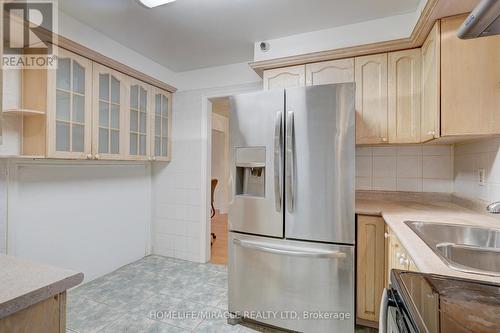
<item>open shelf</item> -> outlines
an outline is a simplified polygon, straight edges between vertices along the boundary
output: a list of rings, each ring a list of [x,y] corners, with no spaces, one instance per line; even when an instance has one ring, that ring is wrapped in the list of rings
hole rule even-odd
[[[45,112],[43,111],[28,109],[6,109],[8,110],[4,110],[3,113],[4,115],[21,116],[43,115],[45,115]]]

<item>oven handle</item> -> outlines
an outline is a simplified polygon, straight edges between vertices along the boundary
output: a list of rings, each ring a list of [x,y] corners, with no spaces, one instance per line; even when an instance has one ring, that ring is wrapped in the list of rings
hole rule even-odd
[[[387,318],[389,305],[388,292],[388,291],[385,287],[382,294],[382,297],[380,302],[379,321],[379,333],[386,333],[387,331]]]
[[[252,241],[236,239],[233,239],[233,243],[242,247],[255,250],[276,254],[283,255],[294,256],[318,258],[337,259],[341,259],[346,257],[346,253],[339,251],[312,251],[308,249],[303,249],[299,247],[291,246],[277,246],[272,244],[261,242]]]

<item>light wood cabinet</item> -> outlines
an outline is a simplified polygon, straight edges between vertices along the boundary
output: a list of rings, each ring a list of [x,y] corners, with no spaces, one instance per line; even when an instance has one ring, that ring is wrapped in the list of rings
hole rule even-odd
[[[37,332],[66,333],[66,292],[64,292],[32,305],[22,310],[0,319],[0,332],[7,332],[26,333]]]
[[[354,82],[354,58],[350,58],[348,59],[343,59],[323,62],[307,64],[305,69],[306,71],[306,86],[341,83],[350,82]]]
[[[438,19],[421,48],[422,73],[421,110],[421,134],[420,141],[425,142],[440,137],[440,78],[441,58],[440,22]]]
[[[17,79],[6,94],[8,99],[4,105],[4,113],[21,117],[21,126],[20,155],[39,158],[115,160],[169,161],[171,157],[172,107],[172,94],[61,48],[58,52],[58,69],[29,69],[8,73]]]
[[[388,99],[387,76],[387,54],[379,54],[355,58],[356,105],[356,144],[375,144],[388,142],[388,112],[387,103]]]
[[[127,103],[126,76],[120,73],[99,64],[94,64],[93,70],[94,74],[93,81],[93,115],[92,148],[93,158],[98,159],[124,159],[127,153],[126,146],[126,119]]]
[[[172,108],[172,101],[171,94],[165,91],[152,87],[152,96],[151,100],[152,104],[151,111],[151,151],[152,159],[158,161],[170,161],[171,157],[171,140]]]
[[[500,134],[500,36],[493,36],[467,40],[461,40],[456,35],[457,30],[464,20],[466,15],[441,19],[441,131],[443,136]]]
[[[151,160],[151,107],[150,103],[151,97],[151,88],[147,84],[129,77],[127,81],[128,103],[127,131],[128,145],[127,155],[129,159],[138,160]]]
[[[358,321],[362,320],[365,325],[375,326],[378,321],[380,302],[384,286],[384,271],[385,263],[384,236],[385,222],[381,217],[357,215],[357,275],[356,285],[357,291],[356,314]]]
[[[390,282],[390,273],[392,269],[419,271],[417,266],[414,263],[410,255],[390,228],[386,226],[386,231],[385,235],[386,243],[387,255],[386,266],[386,275],[385,273],[386,286],[388,286]]]
[[[420,143],[421,100],[420,98],[421,86],[421,53],[420,49],[413,49],[395,52],[388,53],[388,125],[389,143]]]
[[[296,66],[274,69],[265,71],[263,77],[263,84],[264,90],[284,89],[285,88],[302,87],[306,85],[305,78],[305,65]]]
[[[78,159],[84,159],[91,156],[92,110],[92,61],[65,50],[59,49],[58,66],[57,70],[28,69],[22,71],[21,97],[22,101],[21,112],[23,119],[22,133],[21,154],[37,157]]]

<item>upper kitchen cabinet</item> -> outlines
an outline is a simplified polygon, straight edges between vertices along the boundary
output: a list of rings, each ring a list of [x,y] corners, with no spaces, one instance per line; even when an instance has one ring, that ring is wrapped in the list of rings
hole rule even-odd
[[[420,49],[412,49],[395,52],[388,53],[388,123],[389,143],[420,143],[420,124],[421,102],[420,98],[421,84],[421,53]]]
[[[467,16],[456,16],[441,20],[441,136],[500,134],[500,36],[494,36],[465,40],[461,40],[456,36],[457,30]]]
[[[350,82],[354,82],[354,57],[349,59],[345,59],[322,62],[307,64],[305,69],[306,71],[306,85],[309,86]]]
[[[61,48],[58,48],[58,69],[34,69],[8,70],[7,74],[12,80],[4,93],[5,100],[3,113],[22,116],[19,149],[18,155],[42,158],[84,159],[91,158],[92,108],[92,61],[88,59]]]
[[[92,92],[92,61],[60,48],[58,56],[58,66],[57,71],[49,70],[48,90],[47,135],[47,157],[62,158],[88,158],[91,153],[91,146]]]
[[[356,105],[356,144],[375,144],[388,142],[388,110],[387,103],[388,99],[387,80],[387,54],[383,53],[355,58]]]
[[[306,65],[300,65],[296,66],[275,69],[264,71],[263,80],[264,90],[284,89],[285,88],[302,87],[306,85],[305,78]]]
[[[155,161],[170,161],[171,157],[171,123],[172,115],[171,111],[172,107],[172,101],[171,94],[165,91],[152,87],[152,96],[151,100],[153,105],[151,109],[151,113],[152,117],[151,122],[152,126],[151,127],[151,158]]]
[[[440,137],[440,67],[441,46],[440,33],[440,22],[437,21],[425,41],[421,48],[422,83],[421,100],[421,130],[420,139],[422,143]]]
[[[128,97],[129,95],[128,112],[129,116],[127,129],[129,141],[128,158],[136,160],[151,160],[150,149],[151,134],[150,123],[150,93],[151,87],[140,81],[130,78],[128,80]]]
[[[107,67],[98,64],[94,64],[93,73],[94,73],[93,82],[93,131],[92,150],[94,159],[123,159],[127,153],[126,148],[126,136],[127,132],[126,127],[127,93],[126,87],[127,85],[126,76]]]

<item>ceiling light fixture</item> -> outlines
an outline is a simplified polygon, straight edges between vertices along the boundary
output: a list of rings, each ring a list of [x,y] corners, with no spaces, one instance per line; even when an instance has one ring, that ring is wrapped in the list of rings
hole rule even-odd
[[[149,8],[153,8],[159,6],[172,2],[177,1],[175,0],[139,0],[143,5]]]

